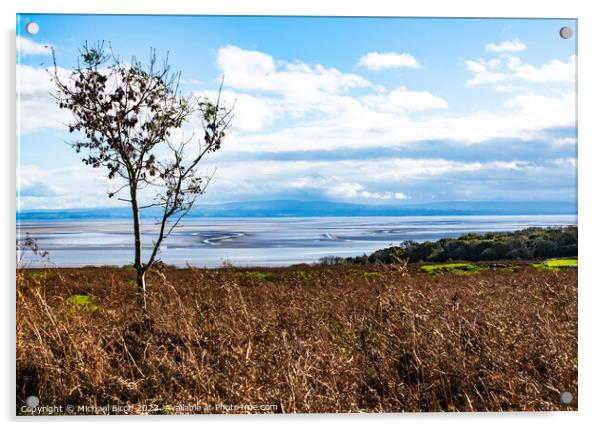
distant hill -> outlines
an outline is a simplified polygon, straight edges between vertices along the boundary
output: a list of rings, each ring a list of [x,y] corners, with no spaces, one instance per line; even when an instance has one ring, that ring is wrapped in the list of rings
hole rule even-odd
[[[503,202],[483,201],[477,202],[463,201],[414,204],[398,204],[374,205],[327,201],[270,200],[268,201],[253,201],[216,204],[200,204],[191,211],[189,217],[291,217],[350,216],[430,216],[505,215],[561,215],[577,213],[576,202]],[[114,208],[66,209],[56,210],[30,210],[17,212],[17,219],[22,221],[51,220],[121,219],[128,219],[131,215],[131,209],[127,207],[116,207]],[[160,211],[149,209],[142,212],[142,218],[155,218]]]

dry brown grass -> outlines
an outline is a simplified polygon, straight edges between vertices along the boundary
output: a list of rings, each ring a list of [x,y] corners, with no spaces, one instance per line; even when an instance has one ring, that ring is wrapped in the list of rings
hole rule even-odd
[[[451,273],[431,277],[411,267],[409,272],[361,266],[243,271],[231,267],[219,270],[172,270],[149,276],[149,319],[136,308],[132,272],[119,269],[55,269],[36,276],[32,270],[20,270],[17,277],[17,402],[32,394],[39,395],[42,405],[133,405],[135,414],[148,412],[143,405],[163,405],[277,404],[277,412],[340,412],[574,410],[577,406],[577,270],[563,270],[557,273],[526,268],[514,273],[491,270],[469,275]],[[65,302],[72,294],[94,294],[100,307],[96,312],[78,309]],[[558,401],[562,391],[571,391],[576,399],[568,406]]]

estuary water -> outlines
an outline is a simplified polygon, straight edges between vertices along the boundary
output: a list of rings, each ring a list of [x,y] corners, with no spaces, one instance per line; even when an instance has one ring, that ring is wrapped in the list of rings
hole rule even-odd
[[[325,256],[355,256],[365,254],[408,240],[422,241],[457,237],[464,234],[503,231],[512,231],[535,226],[541,227],[577,224],[577,215],[523,216],[462,216],[380,217],[248,218],[187,218],[172,233],[161,248],[160,257],[164,262],[182,267],[189,265],[199,267],[220,267],[226,262],[239,266],[284,266],[300,263],[313,263]],[[22,264],[29,267],[39,267],[47,264],[58,267],[80,267],[88,265],[123,265],[133,263],[133,238],[131,221],[123,220],[94,220],[78,221],[66,220],[62,221],[30,221],[17,224],[17,238],[24,238],[26,233],[36,239],[41,249],[48,251],[49,263],[42,262],[28,253],[23,253]],[[151,222],[143,222],[143,254],[149,255],[157,227]]]

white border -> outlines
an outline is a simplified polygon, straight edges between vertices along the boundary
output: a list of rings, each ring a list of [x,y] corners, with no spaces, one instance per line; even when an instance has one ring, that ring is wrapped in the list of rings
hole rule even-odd
[[[217,1],[167,0],[99,0],[95,2],[75,2],[71,0],[15,0],[2,3],[2,56],[4,63],[0,70],[4,98],[0,108],[4,138],[1,145],[3,182],[2,193],[2,245],[0,259],[3,271],[2,298],[4,309],[1,313],[3,352],[0,356],[3,374],[0,401],[2,418],[10,426],[62,428],[69,427],[103,428],[107,425],[142,425],[159,428],[168,424],[166,417],[117,419],[43,419],[15,421],[14,417],[14,286],[15,188],[15,100],[12,95],[15,91],[15,13],[24,13],[214,14],[235,15],[310,15],[488,17],[579,18],[579,224],[580,230],[579,311],[579,412],[568,413],[484,414],[336,415],[197,417],[172,417],[175,425],[222,427],[301,428],[318,425],[364,428],[368,426],[438,428],[456,427],[466,429],[487,427],[492,429],[519,426],[532,426],[561,429],[587,427],[589,423],[600,423],[600,329],[602,323],[599,308],[602,285],[598,271],[601,240],[599,223],[602,195],[599,189],[602,139],[600,134],[602,93],[600,84],[601,68],[599,42],[602,38],[602,17],[591,0],[550,1],[500,0],[493,2],[462,0],[423,0],[412,2],[388,2],[384,0],[221,0]]]

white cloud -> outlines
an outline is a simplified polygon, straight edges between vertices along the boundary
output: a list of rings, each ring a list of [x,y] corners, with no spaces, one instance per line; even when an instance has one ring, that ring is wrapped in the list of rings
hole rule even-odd
[[[575,110],[576,98],[574,92],[570,91],[553,96],[545,96],[529,93],[510,98],[496,109],[488,111],[479,111],[464,115],[443,114],[429,115],[415,120],[399,113],[393,113],[395,109],[377,111],[367,104],[354,99],[339,99],[338,112],[323,118],[303,121],[286,128],[281,128],[270,132],[251,135],[233,133],[229,138],[228,148],[233,151],[270,151],[279,152],[309,150],[334,150],[342,148],[351,148],[362,149],[397,146],[402,144],[430,140],[451,140],[466,144],[473,144],[499,138],[527,140],[546,137],[544,129],[575,126]]]
[[[388,199],[403,199],[406,191],[397,189],[399,184],[386,182],[452,172],[472,172],[484,169],[528,169],[528,165],[517,163],[495,164],[461,163],[444,160],[421,160],[409,159],[359,163],[350,161],[324,164],[320,162],[227,163],[242,152],[277,152],[398,147],[426,140],[449,140],[470,144],[503,138],[526,140],[548,137],[543,130],[575,125],[575,93],[571,91],[543,95],[536,92],[517,94],[496,107],[466,114],[443,112],[449,105],[443,98],[425,91],[416,91],[400,86],[390,91],[371,84],[359,76],[320,66],[280,62],[265,54],[229,46],[218,51],[218,62],[226,74],[226,87],[221,95],[229,106],[236,101],[234,126],[223,149],[217,154],[220,195],[267,192],[286,185],[293,178],[299,184],[321,177],[328,171],[330,184],[346,184],[345,189],[357,198]],[[68,113],[59,109],[49,95],[53,85],[44,69],[21,65],[19,70],[21,94],[21,132],[29,132],[47,128],[64,128],[63,124],[69,121]],[[491,60],[484,65],[485,69],[521,65],[520,61],[505,57],[498,62]],[[336,193],[345,192],[323,182],[320,189]],[[359,85],[370,95],[348,93]],[[207,91],[199,93],[215,99],[216,91]],[[250,171],[262,181],[248,181]],[[358,178],[370,178],[378,183],[365,183]],[[207,167],[213,167],[214,161],[208,160]]]
[[[276,66],[272,57],[266,54],[256,51],[243,50],[235,46],[230,45],[225,47],[220,48],[217,53],[217,64],[221,70],[228,73],[228,81],[230,85],[247,89],[255,89],[259,86],[266,84],[262,82],[256,82],[251,78],[258,75],[262,76],[273,74],[276,70]]]
[[[17,66],[18,115],[17,119],[21,135],[36,132],[42,129],[65,129],[65,123],[69,122],[72,117],[68,112],[59,108],[52,96],[51,93],[55,89],[48,73],[45,69],[22,64]],[[59,75],[65,75],[69,72],[65,69],[58,69]]]
[[[392,192],[388,191],[380,192],[371,192],[366,190],[364,186],[356,182],[344,182],[342,183],[333,185],[325,189],[325,194],[332,198],[349,200],[358,199],[389,200],[404,200],[408,198],[403,192]]]
[[[577,158],[573,157],[571,158],[564,158],[551,160],[551,163],[557,166],[562,167],[568,167],[574,169],[576,169],[578,165],[578,161]]]
[[[286,161],[273,161],[265,160],[221,162],[207,197],[229,195],[241,199],[248,198],[266,193],[271,196],[276,196],[282,193],[288,194],[291,190],[302,191],[318,197],[322,194],[335,199],[359,200],[365,199],[386,200],[403,200],[409,198],[403,187],[410,185],[416,180],[427,181],[439,180],[443,177],[479,172],[509,172],[526,171],[534,167],[529,163],[521,161],[466,162],[441,159],[417,158],[380,158],[363,160],[303,161],[298,160]]]
[[[561,137],[559,138],[555,138],[551,140],[552,145],[556,147],[569,146],[576,145],[578,140],[574,137]]]
[[[42,93],[49,93],[54,89],[50,74],[43,68],[21,64],[17,66],[17,72],[18,86],[17,91],[22,95],[30,95]]]
[[[386,94],[365,96],[363,100],[367,106],[377,111],[390,112],[407,112],[428,110],[435,109],[444,109],[448,108],[448,103],[442,98],[425,91],[413,91],[409,90],[402,86]]]
[[[17,50],[21,55],[50,55],[52,52],[52,45],[39,43],[27,38],[20,36],[16,36]]]
[[[417,199],[412,184],[424,181],[434,184],[452,177],[495,174],[517,176],[517,172],[538,173],[537,166],[525,161],[466,162],[431,158],[400,158],[380,159],[368,154],[364,160],[260,161],[235,161],[242,152],[257,153],[351,149],[372,150],[378,155],[377,148],[399,148],[403,157],[403,146],[430,140],[452,140],[468,145],[503,138],[525,140],[550,138],[545,129],[575,126],[575,93],[567,86],[539,88],[522,83],[574,83],[574,56],[566,63],[555,59],[539,67],[523,63],[518,57],[502,54],[497,58],[466,62],[474,76],[472,85],[490,84],[511,93],[505,102],[477,111],[462,114],[450,112],[447,100],[427,91],[416,91],[401,85],[391,89],[373,84],[361,76],[320,65],[283,62],[259,51],[245,51],[233,45],[217,50],[217,63],[226,79],[222,97],[228,105],[236,104],[233,128],[222,150],[205,160],[208,168],[218,165],[217,175],[209,188],[208,200],[244,199],[293,191],[312,195],[360,201]],[[23,208],[84,207],[115,204],[116,200],[106,198],[106,191],[116,188],[114,182],[107,182],[101,170],[82,166],[70,170],[22,167],[21,187],[28,191],[22,197]],[[21,133],[26,133],[47,128],[64,129],[64,123],[69,122],[69,113],[59,109],[48,93],[54,88],[45,69],[18,65]],[[564,160],[546,164],[545,169],[565,169],[571,162]],[[574,144],[573,138],[559,138],[550,142],[559,146]],[[196,93],[215,100],[215,90]],[[46,191],[35,184],[53,184]],[[198,127],[200,123],[192,121],[189,127]],[[186,130],[174,133],[174,139]]]
[[[476,143],[498,138],[512,138],[525,140],[541,137],[542,129],[574,125],[575,93],[570,91],[547,96],[527,93],[511,98],[496,108],[460,115],[432,113],[419,119],[408,117],[410,113],[445,109],[450,106],[443,98],[425,91],[414,91],[402,86],[388,92],[379,86],[373,86],[361,77],[320,66],[312,67],[306,64],[280,62],[261,52],[243,50],[232,45],[218,50],[218,63],[226,75],[228,98],[241,100],[236,109],[234,124],[240,132],[235,130],[229,138],[229,146],[234,151],[267,151],[284,152],[294,150],[332,150],[340,148],[362,148],[394,146],[407,142],[435,139],[454,140],[465,143]],[[524,64],[518,58],[504,54],[501,58],[469,62],[469,66],[479,77],[504,72],[508,68],[524,79],[544,81],[559,64],[555,60],[539,68]],[[353,86],[369,87],[371,94],[356,96],[346,93]],[[562,72],[560,78],[555,74],[554,79],[569,80]],[[269,126],[276,126],[275,130],[264,132]],[[483,81],[497,81],[486,76]],[[505,75],[499,81],[509,80]],[[505,89],[518,91],[519,87]],[[505,82],[497,85],[511,85]]]
[[[472,86],[483,84],[498,84],[513,81],[520,81],[532,83],[559,83],[574,84],[576,81],[576,56],[572,54],[566,62],[556,59],[554,59],[538,67],[530,64],[523,63],[519,57],[504,54],[497,59],[493,60],[477,59],[479,60],[468,60],[465,62],[467,69],[473,73],[473,77],[467,81],[467,85]],[[506,89],[509,87],[497,86],[502,89]]]
[[[228,146],[240,151],[277,151],[349,148],[362,148],[397,145],[408,142],[432,139],[445,139],[468,143],[476,143],[495,138],[516,138],[524,140],[540,137],[542,129],[574,125],[575,94],[571,91],[548,96],[526,93],[509,99],[497,108],[460,115],[431,113],[418,119],[408,117],[410,113],[447,109],[449,104],[442,98],[426,91],[414,91],[402,86],[388,92],[373,86],[362,77],[318,65],[313,67],[302,63],[287,63],[277,61],[270,56],[256,51],[246,51],[234,46],[228,46],[217,51],[218,62],[226,76],[226,87],[222,95],[230,105],[236,100],[235,116]],[[48,94],[53,87],[44,69],[22,65],[19,72],[21,77],[21,131],[25,133],[45,128],[63,128],[70,118],[68,113],[59,109]],[[474,71],[486,73],[493,67],[526,67],[520,73],[535,80],[538,72],[513,57],[500,59],[503,64],[476,62],[472,65]],[[367,87],[371,94],[354,96],[347,91],[358,86]],[[211,97],[216,96],[214,91],[203,93]],[[558,67],[554,61],[549,63],[549,68]],[[550,73],[543,66],[539,73]]]
[[[361,202],[372,201],[398,201],[425,197],[415,194],[417,181],[436,187],[451,180],[455,181],[470,178],[471,183],[479,183],[478,178],[510,178],[514,181],[522,175],[526,178],[550,176],[576,166],[576,160],[570,158],[554,160],[542,165],[520,160],[479,162],[426,158],[377,158],[360,160],[280,161],[263,160],[220,162],[217,172],[202,201],[245,200],[258,198],[301,195],[305,198],[316,199],[329,198],[337,200]],[[119,181],[106,179],[104,169],[94,169],[83,165],[62,169],[25,165],[21,167],[19,184],[22,190],[29,190],[38,187],[36,192],[25,192],[18,203],[21,209],[113,206],[124,204],[114,199],[109,199],[106,193],[119,187]],[[444,193],[446,185],[439,186]],[[46,190],[38,185],[45,184]]]
[[[567,62],[554,59],[538,68],[528,64],[517,64],[515,68],[518,78],[530,82],[563,82],[573,84],[576,82],[576,56],[572,54]]]
[[[117,180],[109,181],[106,177],[106,169],[94,169],[82,164],[66,168],[51,168],[34,165],[21,165],[19,169],[17,186],[23,193],[17,201],[18,209],[25,210],[34,208],[39,209],[82,208],[89,207],[122,205],[116,198],[111,199],[107,198],[107,191],[119,188]]]
[[[232,125],[234,130],[246,132],[256,132],[272,125],[276,119],[282,116],[285,112],[285,106],[283,101],[274,97],[260,97],[249,94],[227,90],[223,90],[221,94],[221,99],[225,107],[230,108],[234,108]],[[211,100],[215,101],[218,95],[218,91],[203,91],[194,94],[201,97],[205,97]]]
[[[224,94],[230,103],[236,99],[235,118],[233,124],[234,128],[247,131],[260,131],[285,115],[290,115],[297,119],[306,114],[314,112],[334,114],[344,105],[355,101],[345,95],[352,89],[371,87],[371,83],[361,76],[351,73],[344,73],[334,68],[328,68],[318,64],[313,66],[300,62],[291,63],[278,61],[263,52],[246,50],[230,45],[217,50],[217,64],[224,79]],[[215,91],[207,93],[215,96]]]
[[[259,132],[281,121],[286,124],[306,124],[309,117],[318,117],[325,121],[339,117],[363,117],[362,121],[382,122],[385,118],[378,116],[384,113],[401,120],[406,113],[435,109],[443,109],[448,107],[447,102],[441,98],[425,91],[413,91],[403,86],[388,92],[382,86],[374,86],[361,76],[318,65],[314,66],[299,62],[293,63],[278,61],[263,52],[244,50],[235,46],[227,46],[217,50],[217,63],[224,78],[224,98],[230,106],[236,101],[235,116],[233,123],[233,130],[244,132]],[[373,94],[366,96],[352,96],[349,91],[355,88],[368,88]],[[215,98],[216,92],[197,93]]]
[[[225,85],[229,87],[244,90],[263,91],[286,97],[291,100],[308,100],[321,92],[333,94],[353,88],[366,87],[372,85],[367,80],[357,74],[343,73],[334,68],[327,68],[319,64],[313,67],[304,63],[291,63],[281,62],[277,64],[271,56],[257,51],[249,51],[230,45],[217,50],[217,63],[225,78]]]
[[[520,86],[512,84],[496,84],[493,88],[495,91],[505,93],[516,93],[521,91],[526,92],[524,91],[528,91],[528,88],[524,86]]]
[[[396,68],[412,68],[416,69],[421,67],[418,61],[411,55],[407,53],[402,53],[390,52],[386,53],[372,52],[360,58],[356,66],[357,67],[363,67],[372,70],[376,70]]]
[[[497,44],[493,43],[488,43],[485,48],[488,52],[502,53],[500,52],[518,52],[526,50],[527,46],[517,38],[515,38],[509,41],[503,41]]]
[[[18,129],[22,135],[37,132],[43,129],[49,129],[66,128],[65,124],[69,122],[70,117],[68,112],[62,111],[52,105],[53,101],[48,95],[43,98],[27,97],[22,97],[19,103],[19,108],[17,121],[19,122]]]

